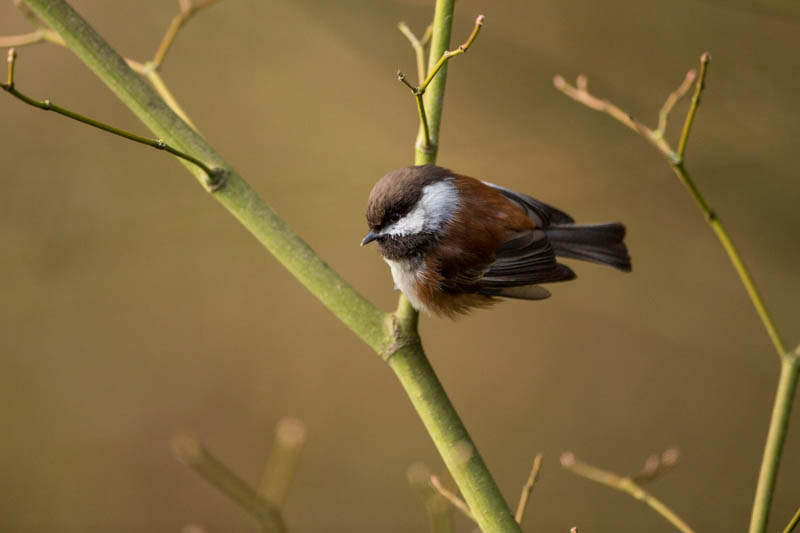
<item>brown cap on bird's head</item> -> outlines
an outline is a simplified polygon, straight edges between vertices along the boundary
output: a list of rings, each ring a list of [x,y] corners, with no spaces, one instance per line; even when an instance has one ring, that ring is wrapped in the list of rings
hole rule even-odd
[[[381,178],[372,189],[369,199],[366,214],[367,223],[372,230],[378,229],[387,223],[390,216],[402,216],[412,209],[419,200],[425,186],[453,175],[450,170],[433,165],[423,165],[403,168],[391,171]]]

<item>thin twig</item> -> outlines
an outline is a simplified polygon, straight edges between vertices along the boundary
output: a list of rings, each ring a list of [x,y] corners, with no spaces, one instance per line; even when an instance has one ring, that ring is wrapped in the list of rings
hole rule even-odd
[[[578,77],[575,86],[570,85],[561,75],[555,75],[553,82],[555,87],[574,100],[592,109],[605,113],[639,134],[652,143],[672,162],[676,157],[672,150],[664,139],[656,136],[652,130],[638,120],[631,114],[623,110],[608,100],[598,98],[587,91],[588,82],[584,74]]]
[[[195,3],[190,0],[179,0],[180,12],[174,16],[163,38],[151,63],[154,69],[160,68],[178,33],[182,26],[197,12],[217,2],[219,0],[200,0]]]
[[[177,101],[157,70],[150,69],[145,72],[143,68],[142,72],[170,108],[182,119],[194,129],[198,129],[191,119]]]
[[[680,161],[683,161],[685,151],[689,135],[700,101],[700,97],[705,85],[705,79],[710,58],[710,54],[706,52],[701,55],[700,61],[701,65],[695,90],[679,142],[677,153]]]
[[[423,96],[427,88],[442,68],[450,58],[466,52],[475,40],[485,21],[485,15],[479,15],[476,19],[473,29],[467,40],[453,51],[445,51],[441,57],[417,88],[409,83],[404,74],[398,70],[397,74],[398,80],[408,87],[415,97],[421,124],[423,145],[417,148],[430,152],[433,150]],[[424,55],[422,42],[415,37],[402,21],[398,26],[411,43],[417,53],[417,70],[422,80],[424,72]]]
[[[60,45],[64,45],[63,39],[57,34],[51,30],[40,28],[34,31],[24,34],[8,36],[0,36],[0,48],[21,47],[46,42],[48,42]]]
[[[478,522],[466,503],[454,493],[443,486],[437,476],[433,475],[430,478],[430,483],[433,488],[465,516],[476,523]]]
[[[659,500],[646,491],[630,477],[624,477],[612,472],[601,469],[578,460],[572,453],[568,452],[561,455],[561,465],[578,475],[628,494],[636,499],[644,502],[683,533],[693,533],[692,529],[670,509]]]
[[[203,170],[207,177],[206,185],[211,190],[218,190],[224,183],[224,176],[219,172],[211,168],[198,159],[171,146],[161,139],[153,139],[140,136],[112,126],[69,110],[53,103],[49,100],[38,101],[22,93],[16,89],[14,77],[14,68],[17,55],[13,48],[8,51],[8,83],[0,83],[0,87],[13,96],[30,105],[46,111],[52,111],[58,114],[135,142],[168,152],[197,166]]]
[[[283,505],[297,466],[299,457],[306,440],[306,431],[305,424],[299,419],[292,417],[287,417],[280,420],[276,426],[273,444],[268,457],[258,492],[263,499],[278,508]]]
[[[679,142],[679,148],[675,151],[662,135],[637,121],[630,115],[609,101],[600,99],[590,94],[586,87],[585,77],[580,77],[576,86],[572,86],[559,75],[554,78],[554,86],[573,99],[593,109],[604,112],[635,131],[655,146],[666,158],[678,178],[687,188],[721,243],[736,271],[779,356],[783,357],[787,352],[785,345],[753,279],[721,221],[702,195],[686,169],[683,156],[705,83],[705,79],[711,55],[707,52],[700,57],[700,71],[696,78],[695,90]]]
[[[522,489],[520,498],[515,515],[516,521],[521,525],[527,507],[530,495],[538,478],[541,468],[543,455],[539,452],[534,458],[531,471],[527,480]]]
[[[398,29],[408,40],[415,52],[415,55],[417,67],[417,83],[421,83],[424,78],[425,80],[425,46],[422,41],[423,40],[418,39],[405,22],[402,21],[398,23]],[[426,34],[430,35],[430,33],[426,29]]]
[[[668,96],[659,113],[659,119],[658,126],[652,134],[662,137],[665,133],[669,115],[676,105],[688,92],[691,88],[692,84],[696,78],[698,72],[694,69],[690,69],[687,73],[683,81],[679,87]]]
[[[800,509],[799,507],[795,514],[788,524],[783,533],[792,533],[800,521]]]
[[[286,528],[279,509],[267,502],[258,495],[255,490],[242,480],[208,450],[192,437],[176,437],[172,443],[173,453],[180,462],[192,469],[226,496],[245,510],[267,531],[278,533],[286,533]]]
[[[424,81],[419,85],[418,92],[423,93],[436,75],[449,59],[457,55],[465,53],[470,47],[476,38],[482,27],[485,21],[485,15],[479,15],[476,19],[475,24],[471,33],[466,41],[454,50],[445,52],[428,74]]]
[[[158,73],[158,71],[181,28],[193,15],[220,0],[199,0],[193,3],[192,0],[178,0],[180,12],[174,16],[165,34],[153,59],[144,63],[127,58],[124,59],[134,71],[146,77],[169,106],[186,122],[195,129],[196,127],[174,97]],[[15,4],[19,7],[23,14],[37,29],[31,33],[11,36],[0,36],[0,48],[17,47],[48,42],[62,46],[66,45],[60,35],[48,27],[24,4],[19,0],[15,0]]]

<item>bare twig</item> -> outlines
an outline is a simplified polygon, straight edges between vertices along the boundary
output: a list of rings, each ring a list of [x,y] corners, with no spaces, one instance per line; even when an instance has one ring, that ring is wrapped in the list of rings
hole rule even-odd
[[[629,476],[624,477],[612,472],[601,469],[578,460],[572,453],[568,452],[561,455],[561,465],[576,474],[596,482],[626,493],[638,500],[642,501],[649,506],[683,533],[693,533],[692,529],[670,509],[659,500],[646,491]]]
[[[48,42],[60,45],[64,45],[63,39],[57,34],[51,30],[44,28],[40,28],[29,33],[9,36],[0,36],[0,48],[21,47],[46,42]]]
[[[180,29],[195,13],[210,6],[219,0],[197,0],[195,3],[190,0],[178,0],[180,12],[174,16],[157,50],[153,60],[150,62],[151,68],[156,69],[160,68]]]
[[[186,436],[173,438],[172,447],[173,453],[179,461],[193,470],[251,515],[266,531],[278,533],[286,533],[286,528],[279,509],[271,505],[260,497],[253,488],[243,481],[201,444],[192,438]]]
[[[295,472],[300,454],[306,441],[306,428],[302,421],[293,417],[287,417],[280,420],[277,424],[273,443],[264,471],[258,492],[263,499],[278,508],[282,507]]]
[[[197,12],[210,6],[220,0],[178,0],[180,11],[172,20],[163,38],[153,59],[142,63],[129,58],[125,58],[128,65],[135,71],[148,79],[168,105],[186,122],[195,129],[196,127],[171,93],[158,72],[169,50],[183,25]],[[0,36],[0,48],[17,47],[48,42],[65,47],[65,42],[56,32],[49,28],[20,0],[15,0],[15,4],[32,24],[38,28],[34,31],[26,34],[7,36]]]
[[[485,21],[485,15],[479,15],[476,19],[472,32],[466,41],[454,50],[450,51],[445,51],[441,57],[418,87],[415,87],[408,82],[404,74],[398,70],[397,74],[398,80],[405,84],[412,92],[416,99],[421,124],[423,133],[423,149],[428,151],[431,147],[431,140],[423,97],[425,91],[437,74],[444,66],[451,57],[465,53],[473,43],[481,29]],[[417,57],[418,65],[417,67],[420,74],[424,72],[424,55],[417,51]],[[421,47],[421,42],[415,38],[409,30],[407,35],[401,26],[400,29],[412,43],[413,46],[412,36]]]
[[[575,86],[570,85],[562,76],[556,75],[553,81],[555,87],[574,100],[592,109],[605,113],[639,134],[654,145],[670,159],[674,159],[673,151],[663,138],[657,138],[652,130],[639,121],[631,114],[623,110],[608,100],[598,98],[588,92],[588,80],[583,74],[578,77]]]
[[[665,133],[669,115],[676,105],[689,91],[697,75],[697,71],[691,68],[687,73],[683,81],[679,87],[668,96],[659,113],[659,121],[658,126],[653,133],[661,138]]]
[[[529,476],[525,484],[522,489],[520,498],[515,515],[516,521],[521,525],[527,507],[530,495],[538,478],[541,468],[543,455],[540,453],[535,456]]]
[[[471,520],[477,523],[476,519],[472,512],[464,501],[454,493],[443,486],[437,476],[431,474],[430,479],[430,483],[433,488],[465,516]]]
[[[708,66],[711,56],[706,52],[701,55],[700,62],[700,72],[689,110],[687,114],[682,133],[680,138],[677,152],[680,161],[683,161],[685,151],[689,135],[700,101],[700,97],[705,85],[705,80]]]
[[[425,78],[426,71],[425,68],[425,42],[421,39],[417,38],[405,22],[402,21],[398,23],[398,28],[408,40],[415,52],[415,55],[417,67],[417,83],[421,83]],[[426,34],[429,40],[432,30],[432,26],[429,24]],[[409,87],[413,90],[413,86]]]
[[[206,185],[212,191],[221,188],[224,184],[224,175],[216,170],[211,168],[202,161],[171,146],[161,139],[154,139],[143,137],[109,125],[88,117],[79,114],[57,105],[48,100],[38,101],[22,93],[16,89],[14,77],[14,70],[17,54],[13,48],[8,51],[8,83],[0,83],[0,88],[27,104],[46,111],[50,111],[135,142],[168,152],[201,168],[205,173],[207,178]]]
[[[707,52],[700,57],[700,71],[696,78],[695,89],[676,151],[665,139],[658,129],[653,130],[635,120],[633,116],[606,100],[602,100],[590,94],[587,89],[585,77],[580,77],[576,86],[572,86],[560,76],[554,77],[554,86],[568,96],[590,108],[607,113],[618,121],[637,132],[654,145],[666,158],[678,178],[687,188],[723,246],[754,306],[779,356],[783,357],[787,352],[785,345],[765,304],[748,270],[721,221],[702,195],[686,169],[684,162],[684,154],[693,122],[699,105],[701,94],[705,86],[705,80],[711,55]],[[679,99],[686,84],[686,79],[674,93]],[[671,110],[670,100],[674,96],[670,96],[662,108],[662,112]]]
[[[418,91],[424,93],[428,86],[439,71],[451,57],[465,53],[470,47],[476,38],[482,27],[485,21],[485,15],[479,15],[476,19],[475,24],[471,33],[466,41],[454,50],[445,52],[428,74],[424,81],[419,86]]]
[[[797,511],[785,529],[783,533],[792,533],[797,526],[800,521],[800,507]]]
[[[431,474],[429,469],[425,464],[419,463],[415,463],[410,466],[407,471],[407,477],[409,485],[416,490],[423,502],[429,519],[430,529],[431,533],[452,533],[452,516],[450,503],[439,493],[431,486],[430,481]]]

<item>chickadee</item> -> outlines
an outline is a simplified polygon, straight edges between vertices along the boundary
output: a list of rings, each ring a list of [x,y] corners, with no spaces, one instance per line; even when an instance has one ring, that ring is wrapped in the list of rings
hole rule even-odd
[[[625,227],[619,223],[577,225],[569,215],[530,197],[496,185],[458,174],[434,165],[407,167],[390,172],[377,182],[370,195],[366,215],[369,231],[360,245],[376,241],[383,257],[390,267],[396,287],[402,291],[416,309],[452,317],[473,308],[489,306],[501,297],[535,300],[550,297],[550,292],[537,284],[575,279],[576,275],[568,266],[556,262],[556,256],[578,259],[608,265],[626,272],[631,270],[630,256],[624,243]]]

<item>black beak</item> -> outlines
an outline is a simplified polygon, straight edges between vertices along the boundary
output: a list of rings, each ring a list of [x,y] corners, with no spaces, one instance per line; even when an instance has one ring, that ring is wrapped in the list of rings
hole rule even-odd
[[[361,247],[379,238],[381,236],[372,231],[371,230],[364,238],[361,243]]]

